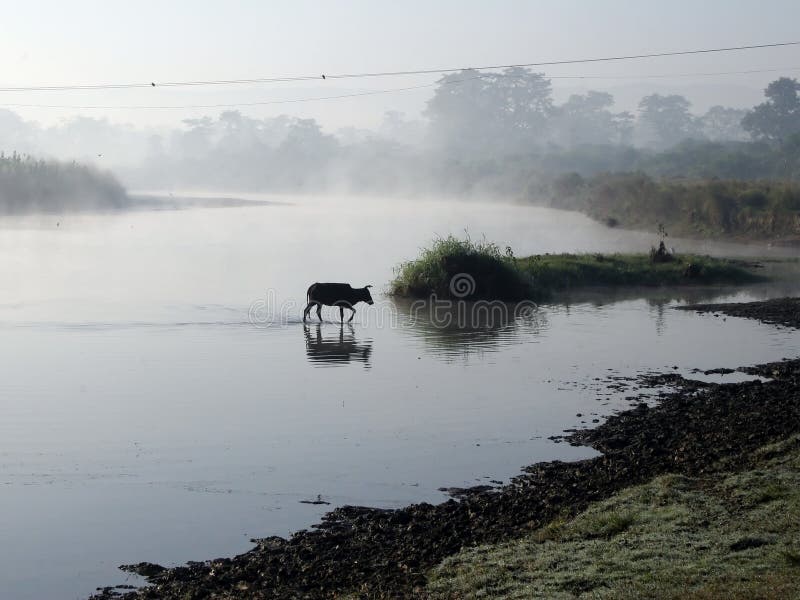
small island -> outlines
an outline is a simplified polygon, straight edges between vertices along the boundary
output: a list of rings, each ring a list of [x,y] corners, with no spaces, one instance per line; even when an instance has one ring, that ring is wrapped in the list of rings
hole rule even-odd
[[[396,271],[396,278],[391,282],[390,293],[396,296],[422,298],[431,296],[469,300],[499,300],[504,301],[539,300],[551,297],[558,292],[590,287],[707,285],[752,283],[766,279],[755,271],[757,263],[734,259],[717,258],[692,254],[675,254],[667,249],[663,240],[647,254],[543,254],[517,258],[509,246],[503,251],[495,243],[448,236],[434,240],[429,247],[423,248],[418,258],[401,264]]]

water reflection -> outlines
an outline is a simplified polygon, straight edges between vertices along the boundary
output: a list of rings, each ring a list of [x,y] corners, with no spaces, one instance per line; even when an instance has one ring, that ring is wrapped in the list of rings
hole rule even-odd
[[[341,324],[334,335],[323,336],[322,324],[305,324],[304,331],[307,357],[311,363],[320,366],[333,366],[345,364],[353,361],[363,363],[365,368],[371,368],[370,360],[372,352],[372,339],[361,341],[357,340],[353,326],[349,324]]]
[[[600,286],[578,290],[566,290],[555,295],[549,300],[548,305],[562,305],[566,307],[577,305],[590,305],[598,308],[619,303],[636,300],[645,300],[648,305],[653,307],[669,305],[675,303],[699,303],[716,301],[727,293],[744,293],[755,296],[773,297],[782,294],[773,283],[763,284],[744,286],[702,286],[670,287],[666,286],[652,287],[606,287]]]
[[[391,307],[397,319],[391,322],[404,333],[423,340],[426,348],[431,354],[447,360],[464,359],[472,355],[499,351],[508,346],[527,343],[537,343],[547,336],[551,325],[548,316],[562,312],[568,316],[574,311],[583,314],[588,312],[596,319],[603,319],[613,306],[642,300],[658,337],[666,334],[669,309],[676,304],[716,301],[741,301],[796,292],[796,283],[767,282],[735,287],[714,286],[618,288],[598,287],[584,290],[559,293],[540,306],[496,302],[488,303],[457,301],[391,299]],[[641,311],[641,305],[631,310]]]
[[[463,357],[476,353],[500,351],[505,346],[526,342],[536,341],[548,328],[547,314],[535,307],[526,306],[519,310],[519,305],[495,303],[490,308],[470,302],[458,301],[449,306],[434,302],[393,300],[399,319],[400,329],[406,333],[421,339],[432,353],[446,358]]]

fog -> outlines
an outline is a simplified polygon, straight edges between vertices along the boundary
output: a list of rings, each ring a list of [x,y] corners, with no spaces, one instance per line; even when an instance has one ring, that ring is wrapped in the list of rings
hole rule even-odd
[[[556,102],[552,82],[543,74],[519,67],[491,72],[467,70],[442,76],[431,90],[421,117],[415,119],[397,110],[387,110],[376,128],[349,126],[329,131],[317,120],[288,114],[263,118],[250,117],[244,110],[227,110],[178,121],[172,128],[151,128],[115,123],[107,119],[77,116],[49,126],[24,119],[11,110],[0,110],[0,150],[92,165],[100,170],[111,169],[128,189],[261,191],[266,192],[353,192],[399,194],[494,194],[517,198],[532,195],[537,182],[568,171],[590,176],[599,172],[640,170],[656,175],[665,174],[660,155],[679,144],[696,144],[710,159],[753,141],[780,141],[764,123],[749,115],[772,111],[779,102],[799,103],[795,79],[779,78],[765,91],[770,98],[749,110],[718,105],[696,113],[690,99],[677,94],[650,93],[639,100],[637,111],[618,110],[613,94],[592,89]],[[788,128],[776,125],[787,137],[797,127],[792,120]],[[728,176],[717,165],[706,176]],[[769,113],[767,118],[777,122],[779,117]]]
[[[583,3],[497,2],[489,10],[481,3],[416,3],[400,6],[352,1],[333,8],[303,1],[276,7],[244,0],[228,11],[208,2],[112,8],[95,0],[82,0],[67,9],[54,1],[16,7],[15,28],[7,33],[0,59],[0,152],[90,168],[87,197],[102,187],[101,201],[87,204],[109,209],[127,205],[107,184],[110,172],[126,190],[360,194],[368,195],[485,197],[542,202],[560,175],[639,171],[657,178],[797,178],[797,153],[787,140],[797,130],[796,45],[616,61],[608,57],[791,41],[797,5],[781,0],[768,12],[757,6],[711,1],[700,7],[683,1],[652,7],[625,0],[608,7]],[[54,190],[70,188],[59,184],[33,187],[42,198],[22,202],[26,206],[60,211]],[[520,64],[539,64],[534,68],[462,68],[469,66]],[[779,94],[764,96],[768,86],[777,81],[791,82]],[[761,106],[760,117],[743,120]]]

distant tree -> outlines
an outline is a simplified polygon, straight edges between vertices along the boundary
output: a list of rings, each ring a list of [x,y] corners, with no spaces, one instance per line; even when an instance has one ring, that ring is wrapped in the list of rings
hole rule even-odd
[[[391,110],[384,113],[383,120],[378,130],[380,135],[397,141],[406,144],[421,144],[424,139],[426,131],[425,123],[420,120],[406,120],[405,114],[399,111]]]
[[[320,189],[329,185],[327,178],[328,169],[340,150],[340,145],[334,136],[324,133],[315,119],[296,119],[289,125],[286,137],[278,147],[270,164],[271,174],[271,184],[287,189]]]
[[[383,134],[391,137],[395,135],[397,131],[402,130],[405,125],[405,115],[403,112],[395,110],[389,110],[384,113],[383,117],[383,121],[380,128]]]
[[[743,128],[750,133],[753,138],[767,140],[784,140],[792,135],[800,132],[800,100],[798,93],[800,86],[796,79],[782,77],[769,84],[765,91],[767,101],[757,106],[746,114],[742,121]]]
[[[267,146],[275,146],[280,140],[275,140],[269,121],[250,118],[237,111],[224,111],[219,116],[215,125],[216,150],[229,153],[261,155]]]
[[[364,144],[376,137],[375,132],[369,129],[350,126],[345,126],[336,130],[335,135],[338,142],[347,146],[355,146],[360,144]]]
[[[551,83],[543,74],[532,72],[525,68],[516,67],[506,69],[500,74],[493,76],[487,89],[490,95],[495,101],[494,105],[501,110],[500,121],[507,133],[516,133],[525,139],[533,141],[546,130],[548,120],[553,111]]]
[[[617,136],[617,140],[619,144],[627,145],[631,145],[635,122],[635,117],[630,111],[624,111],[614,114],[614,126]]]
[[[741,123],[747,112],[746,110],[726,107],[718,105],[710,108],[703,116],[698,119],[699,132],[707,139],[711,141],[747,141],[748,135]]]
[[[428,102],[425,114],[430,120],[429,134],[433,143],[455,154],[467,152],[482,154],[506,154],[527,150],[545,143],[549,118],[553,111],[550,82],[542,74],[534,73],[524,68],[509,68],[500,73],[483,74],[473,70],[466,70],[440,78],[433,97]]]
[[[614,104],[614,97],[607,92],[590,91],[583,95],[574,94],[563,104],[557,108],[553,126],[555,141],[569,147],[584,144],[606,144],[625,143],[629,139],[634,116],[627,112],[613,113],[610,109]]]
[[[640,124],[652,138],[656,145],[662,147],[669,147],[693,136],[695,132],[694,121],[693,117],[689,111],[691,104],[685,97],[678,95],[663,96],[659,94],[653,94],[642,98],[639,104],[640,115],[639,120]]]
[[[0,150],[9,151],[17,150],[22,151],[29,151],[36,149],[38,140],[41,134],[40,127],[34,123],[24,121],[20,116],[13,112],[5,109],[0,109]]]
[[[280,150],[295,158],[299,157],[320,159],[329,156],[336,151],[338,144],[334,137],[323,133],[319,125],[315,119],[297,119],[290,127],[286,138],[280,146]]]
[[[175,145],[180,155],[188,157],[203,157],[211,150],[213,143],[212,137],[214,133],[214,121],[211,117],[203,116],[203,117],[182,120],[184,124],[187,128],[187,132],[175,132]]]

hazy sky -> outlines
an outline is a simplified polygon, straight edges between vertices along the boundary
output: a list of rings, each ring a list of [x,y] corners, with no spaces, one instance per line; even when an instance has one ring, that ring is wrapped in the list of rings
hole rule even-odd
[[[642,0],[594,1],[387,1],[293,2],[180,0],[140,1],[89,0],[1,2],[3,18],[0,28],[0,85],[83,84],[222,79],[429,68],[527,62],[800,40],[800,3],[795,0],[727,1]],[[60,92],[0,92],[0,104],[109,105],[181,105],[256,102],[394,88],[431,83],[436,76],[196,88]],[[685,92],[700,111],[714,102],[746,107],[757,101],[765,84],[782,73],[653,79],[553,80],[558,99],[575,90],[600,89],[615,93],[622,108],[632,108],[640,95],[648,90]],[[800,46],[789,48],[546,68],[547,75],[611,75],[633,77],[652,75],[775,68],[795,77],[800,73]],[[432,91],[428,88],[359,98],[239,108],[253,117],[285,113],[316,117],[330,129],[345,125],[374,126],[385,110],[400,109],[415,117]],[[224,109],[78,109],[9,107],[28,118],[50,123],[78,113],[138,124],[175,124],[187,116],[215,114]]]

